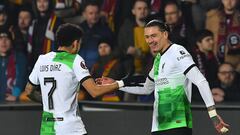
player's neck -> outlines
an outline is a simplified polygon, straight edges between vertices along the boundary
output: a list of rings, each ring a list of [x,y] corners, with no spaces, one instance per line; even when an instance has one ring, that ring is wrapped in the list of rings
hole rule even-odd
[[[71,48],[69,47],[60,47],[56,50],[60,51],[64,51],[70,53],[71,53]]]
[[[161,53],[161,54],[165,52],[168,47],[169,49],[169,47],[171,44],[171,42],[166,42],[165,46],[163,47],[160,53]]]

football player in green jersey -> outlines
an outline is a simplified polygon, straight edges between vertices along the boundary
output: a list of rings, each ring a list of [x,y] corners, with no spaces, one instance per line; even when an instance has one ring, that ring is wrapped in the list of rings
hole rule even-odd
[[[223,134],[228,132],[228,124],[224,123],[220,116],[216,113],[215,105],[209,86],[208,82],[196,66],[191,56],[188,52],[183,46],[176,44],[172,43],[168,38],[169,32],[169,28],[166,24],[159,20],[152,20],[146,24],[144,29],[145,39],[149,46],[152,52],[156,55],[152,69],[147,77],[143,87],[126,87],[120,88],[120,90],[131,93],[136,94],[149,94],[154,91],[155,98],[154,105],[152,123],[152,135],[192,135],[192,115],[190,106],[191,102],[191,88],[192,83],[197,86],[204,101],[208,110],[209,115],[218,133]],[[121,82],[123,84],[119,86],[128,86],[134,84],[136,79],[129,77],[117,82]],[[105,84],[115,82],[111,78],[97,78],[98,83]]]

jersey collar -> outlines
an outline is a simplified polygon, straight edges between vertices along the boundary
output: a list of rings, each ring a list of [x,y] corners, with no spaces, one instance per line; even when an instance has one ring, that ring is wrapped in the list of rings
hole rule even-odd
[[[66,52],[68,51],[59,50],[57,50],[55,51],[53,52]]]
[[[170,44],[167,49],[162,52],[161,55],[162,55],[171,47],[173,43],[170,43]]]

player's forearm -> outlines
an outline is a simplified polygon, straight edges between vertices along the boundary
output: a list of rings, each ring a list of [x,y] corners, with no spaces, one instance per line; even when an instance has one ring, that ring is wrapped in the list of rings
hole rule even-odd
[[[142,87],[137,86],[133,87],[124,87],[119,90],[126,92],[133,94],[146,95],[151,94],[154,90],[155,86],[154,88],[154,82],[153,82],[147,78],[145,84],[144,82],[144,86]]]
[[[212,95],[209,85],[205,78],[202,74],[198,69],[197,67],[193,67],[186,75],[187,78],[197,86],[200,93],[207,107],[209,107],[215,105]]]
[[[131,93],[131,94],[146,95],[151,93],[146,89],[143,87],[124,87],[120,89],[118,89],[124,92]]]
[[[211,91],[208,83],[205,79],[204,81],[200,82],[197,86],[202,97],[207,107],[210,107],[215,105]]]

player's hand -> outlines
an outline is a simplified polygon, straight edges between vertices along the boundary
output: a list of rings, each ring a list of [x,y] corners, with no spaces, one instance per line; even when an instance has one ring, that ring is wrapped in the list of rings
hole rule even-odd
[[[216,120],[213,120],[215,128],[220,135],[223,135],[229,131],[228,127],[229,129],[229,125],[225,123],[219,115],[218,114],[215,118],[211,118]]]
[[[12,102],[17,100],[17,97],[10,94],[6,94],[6,96],[5,100],[7,101],[11,101]]]
[[[95,79],[95,80],[98,85],[102,85],[114,83],[116,81],[114,79],[107,77],[101,77],[103,78],[99,78]]]

